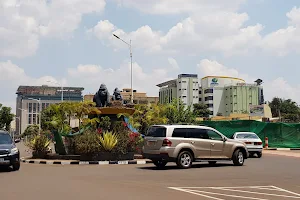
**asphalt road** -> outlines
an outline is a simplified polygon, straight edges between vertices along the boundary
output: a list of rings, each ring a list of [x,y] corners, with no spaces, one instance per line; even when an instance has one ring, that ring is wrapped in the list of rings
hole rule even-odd
[[[1,199],[43,200],[64,199],[80,200],[85,199],[120,199],[137,200],[182,199],[197,200],[201,199],[205,200],[214,199],[224,200],[243,199],[268,199],[272,200],[293,199],[300,199],[300,174],[299,170],[300,162],[300,158],[287,157],[275,155],[264,155],[261,159],[253,158],[246,160],[245,165],[241,167],[234,167],[231,162],[217,164],[214,168],[205,163],[195,164],[192,169],[184,170],[178,170],[174,164],[169,164],[165,170],[157,170],[152,164],[144,165],[85,165],[77,166],[66,165],[64,166],[58,165],[22,164],[20,171],[16,172],[11,172],[4,169],[0,170],[0,191]]]

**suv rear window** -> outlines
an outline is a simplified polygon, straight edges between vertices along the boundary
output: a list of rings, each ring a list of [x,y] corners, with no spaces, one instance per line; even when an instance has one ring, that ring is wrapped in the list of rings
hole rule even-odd
[[[153,126],[149,128],[147,133],[146,136],[155,137],[166,137],[166,128],[164,127],[157,126]]]

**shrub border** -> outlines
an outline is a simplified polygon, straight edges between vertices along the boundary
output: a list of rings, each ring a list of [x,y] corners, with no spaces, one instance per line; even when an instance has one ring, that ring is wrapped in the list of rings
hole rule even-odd
[[[44,160],[37,160],[25,158],[21,158],[20,161],[24,163],[35,164],[40,164],[59,165],[112,165],[110,164],[117,165],[115,164],[124,165],[130,165],[135,164],[142,165],[150,163],[154,163],[152,161],[148,160],[131,160],[113,161],[72,161],[66,160],[62,161]]]

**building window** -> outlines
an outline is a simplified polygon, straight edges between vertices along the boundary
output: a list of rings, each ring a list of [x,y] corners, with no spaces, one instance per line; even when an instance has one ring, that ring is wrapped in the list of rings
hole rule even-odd
[[[28,106],[29,113],[33,112],[32,111],[32,103],[29,103]]]
[[[199,94],[202,94],[202,92],[203,91],[199,90]]]
[[[186,98],[188,96],[183,96],[181,97]]]
[[[212,100],[213,100],[213,96],[207,96],[206,98],[205,96],[205,101]]]
[[[213,104],[206,104],[208,108],[212,108],[213,106]]]
[[[182,81],[182,83],[186,83],[186,81]]]
[[[206,89],[204,92],[205,94],[208,93],[213,93],[213,89]]]
[[[32,114],[29,114],[28,117],[28,124],[32,124]]]
[[[36,114],[33,114],[33,124],[36,124]]]
[[[33,113],[36,113],[36,103],[33,103]]]
[[[202,100],[202,98],[199,98],[200,103]]]
[[[210,115],[213,115],[213,111],[210,111]]]

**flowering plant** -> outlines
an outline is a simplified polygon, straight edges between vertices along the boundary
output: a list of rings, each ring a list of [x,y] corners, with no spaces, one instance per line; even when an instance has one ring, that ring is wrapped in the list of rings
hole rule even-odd
[[[135,151],[135,152],[139,151],[139,148],[143,142],[143,138],[142,137],[139,133],[131,132],[129,134],[129,144],[128,142],[129,151]]]

